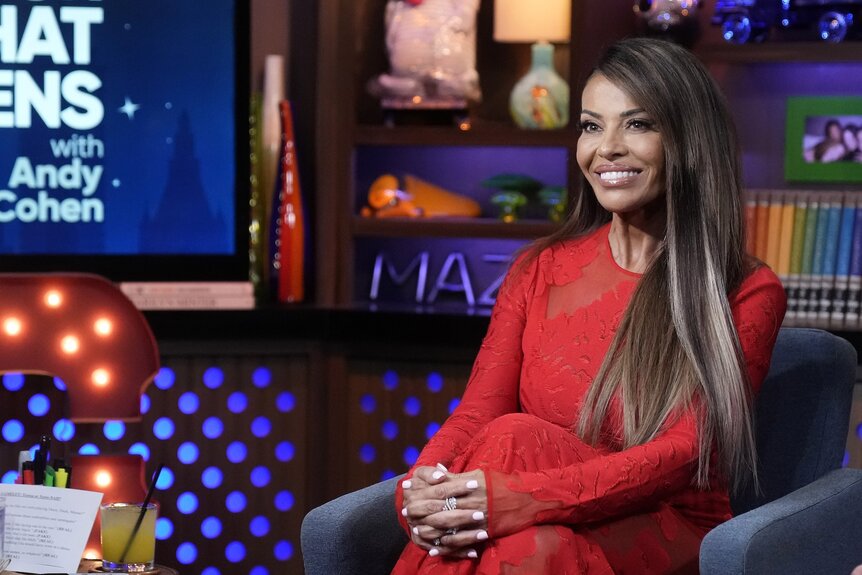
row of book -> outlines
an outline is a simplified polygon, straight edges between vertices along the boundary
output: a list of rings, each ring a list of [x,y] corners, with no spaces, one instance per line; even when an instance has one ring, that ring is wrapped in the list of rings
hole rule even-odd
[[[747,194],[745,210],[748,251],[769,265],[781,279],[787,293],[788,307],[784,325],[817,327],[840,330],[857,330],[861,328],[860,311],[862,304],[862,192],[787,191],[753,190]]]
[[[250,281],[227,281],[223,282],[119,282],[119,288],[140,310],[163,310],[178,309],[195,310],[218,309],[251,309],[255,307],[254,287]]]

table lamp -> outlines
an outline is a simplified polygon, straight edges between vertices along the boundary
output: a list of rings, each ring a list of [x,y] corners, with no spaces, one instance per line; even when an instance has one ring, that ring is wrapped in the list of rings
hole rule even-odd
[[[515,84],[510,97],[510,112],[516,124],[523,128],[542,129],[562,128],[569,123],[569,85],[554,71],[552,42],[566,42],[570,40],[571,18],[571,0],[495,0],[494,29],[494,39],[499,42],[533,42],[531,70]]]

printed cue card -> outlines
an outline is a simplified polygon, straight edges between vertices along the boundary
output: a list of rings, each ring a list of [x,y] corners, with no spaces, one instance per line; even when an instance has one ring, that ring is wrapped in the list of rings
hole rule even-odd
[[[4,554],[12,559],[8,570],[35,573],[76,572],[103,496],[102,493],[71,489],[46,487],[35,485],[0,484],[0,496],[6,497]]]

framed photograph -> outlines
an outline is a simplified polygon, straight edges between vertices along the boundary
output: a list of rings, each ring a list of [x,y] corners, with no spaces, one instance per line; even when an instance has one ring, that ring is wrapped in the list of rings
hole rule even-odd
[[[785,143],[785,179],[789,181],[824,182],[862,182],[862,97],[790,97],[787,102],[786,138]]]

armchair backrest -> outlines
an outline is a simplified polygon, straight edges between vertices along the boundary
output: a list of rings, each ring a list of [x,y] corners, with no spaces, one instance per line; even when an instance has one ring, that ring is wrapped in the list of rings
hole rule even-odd
[[[761,494],[756,494],[751,488],[733,497],[731,503],[735,514],[739,514],[783,496],[813,481],[829,471],[841,466],[845,451],[853,389],[856,380],[857,358],[855,349],[845,340],[822,330],[806,328],[781,328],[773,354],[770,369],[756,402],[756,426]]]

